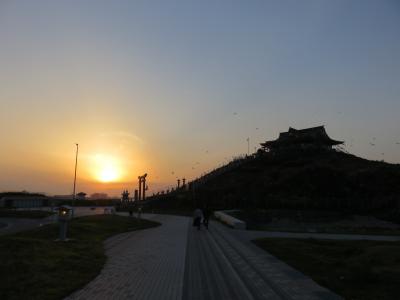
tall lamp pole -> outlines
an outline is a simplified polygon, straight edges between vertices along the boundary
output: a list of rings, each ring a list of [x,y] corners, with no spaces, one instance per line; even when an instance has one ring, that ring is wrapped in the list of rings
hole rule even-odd
[[[73,194],[73,206],[75,206],[76,190],[76,180],[77,168],[77,164],[78,154],[79,146],[77,142],[76,144],[76,153],[75,168],[74,177]]]

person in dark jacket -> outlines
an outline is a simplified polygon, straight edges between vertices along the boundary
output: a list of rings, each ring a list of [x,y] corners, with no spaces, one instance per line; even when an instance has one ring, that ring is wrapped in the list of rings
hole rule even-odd
[[[208,230],[209,220],[209,219],[211,215],[211,210],[206,206],[203,210],[203,223],[207,230]]]
[[[201,225],[201,221],[203,217],[203,213],[201,209],[197,208],[194,212],[194,215],[193,226],[195,226],[200,230]]]

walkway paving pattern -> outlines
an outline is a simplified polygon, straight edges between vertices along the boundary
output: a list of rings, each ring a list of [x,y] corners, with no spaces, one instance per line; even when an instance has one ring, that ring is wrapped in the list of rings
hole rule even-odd
[[[184,217],[146,214],[144,218],[162,222],[162,226],[141,231],[120,234],[107,240],[105,244],[108,259],[101,273],[95,279],[82,289],[69,296],[67,300],[76,299],[191,299],[233,299],[341,299],[339,296],[318,285],[309,278],[253,245],[236,236],[232,230],[212,221],[209,232],[203,228],[199,231],[191,225],[191,219]]]
[[[163,224],[159,227],[117,235],[107,240],[105,245],[106,253],[109,258],[100,275],[81,290],[71,295],[68,299],[152,299],[156,300],[167,299],[182,299],[183,279],[187,238],[188,218],[182,217],[145,214],[146,219],[155,220]]]

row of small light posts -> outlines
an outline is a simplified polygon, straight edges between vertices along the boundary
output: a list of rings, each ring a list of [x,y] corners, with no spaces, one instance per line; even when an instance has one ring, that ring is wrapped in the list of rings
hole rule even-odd
[[[185,187],[186,181],[186,180],[184,177],[182,180],[182,187]],[[179,189],[180,188],[180,184],[181,180],[179,179],[177,179],[177,188]]]

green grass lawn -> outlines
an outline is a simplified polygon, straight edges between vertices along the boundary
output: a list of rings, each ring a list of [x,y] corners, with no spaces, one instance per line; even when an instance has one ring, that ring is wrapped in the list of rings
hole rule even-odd
[[[7,218],[34,218],[32,219],[44,218],[50,216],[54,214],[53,212],[37,210],[24,210],[4,209],[0,209],[0,217]]]
[[[67,236],[74,240],[67,242],[57,242],[53,241],[58,237],[58,224],[52,224],[34,230],[0,237],[0,299],[61,299],[88,283],[101,271],[106,259],[102,242],[108,237],[119,233],[161,225],[155,222],[126,217],[107,215],[96,215],[74,219],[70,223]]]
[[[352,220],[354,216],[337,212],[332,212],[314,211],[310,210],[306,211],[301,211],[301,219],[297,213],[300,210],[272,210],[239,210],[227,213],[230,215],[241,220],[245,221],[248,230],[272,231],[293,232],[312,232],[321,233],[344,234],[378,235],[400,235],[400,229],[392,228],[358,226],[357,224],[345,226],[331,223],[334,222],[344,220]],[[293,223],[286,225],[274,225],[270,222],[274,219],[286,219],[292,221]]]
[[[321,285],[348,299],[400,299],[400,242],[354,241],[341,241],[306,239],[265,238],[253,241],[257,245],[310,277]]]
[[[396,236],[400,236],[400,229],[392,229],[373,227],[374,228],[368,227],[355,228],[343,227],[337,227],[327,228],[308,230],[301,228],[278,228],[265,225],[266,226],[248,226],[246,230],[270,231],[273,232],[281,232],[304,233],[316,233],[339,234],[344,234],[367,235],[375,235]]]

